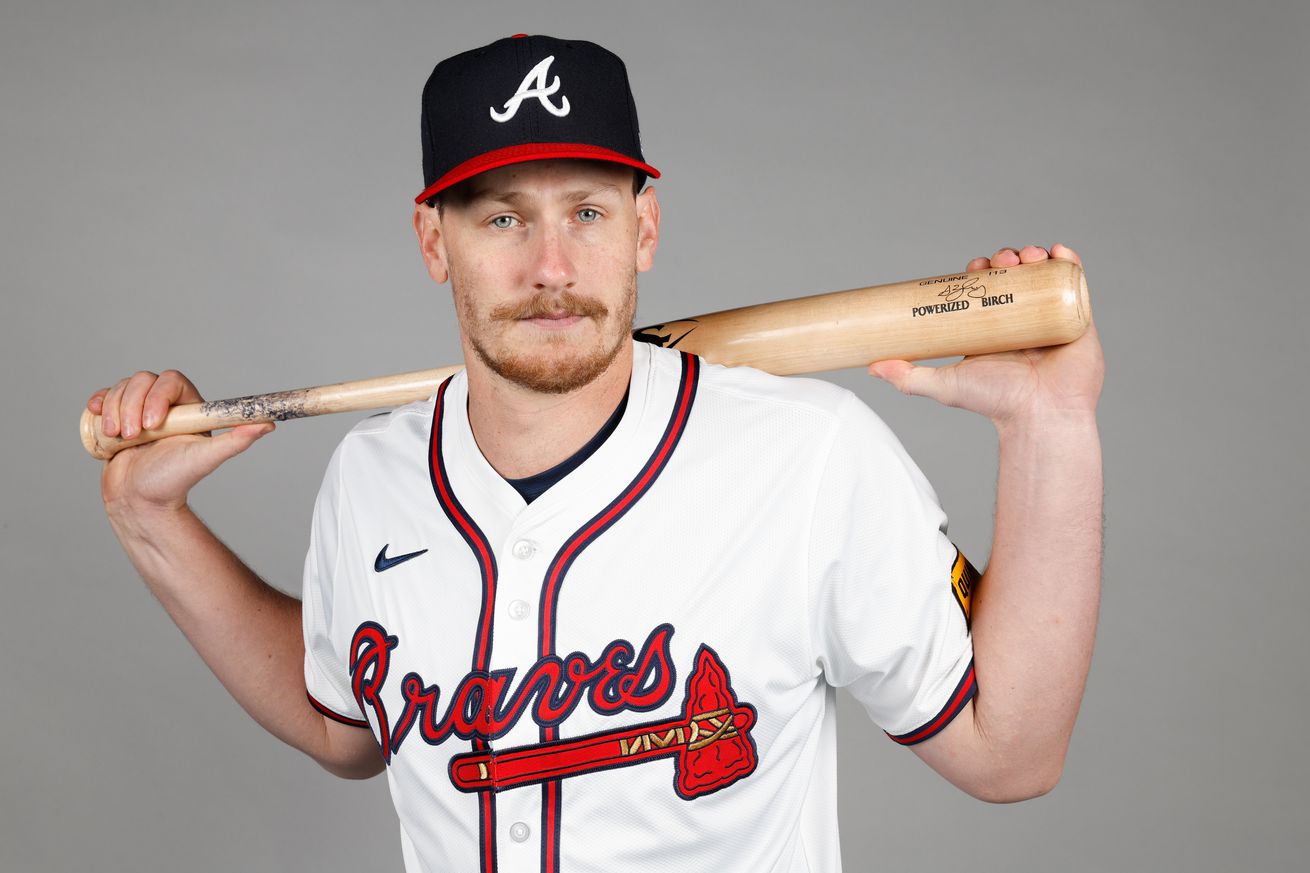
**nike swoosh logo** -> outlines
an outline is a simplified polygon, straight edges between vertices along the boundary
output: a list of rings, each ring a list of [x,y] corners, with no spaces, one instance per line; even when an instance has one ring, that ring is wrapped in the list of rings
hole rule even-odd
[[[374,569],[379,573],[426,553],[427,549],[417,551],[393,557],[389,557],[385,554],[390,544],[385,544],[379,552],[375,560]]]

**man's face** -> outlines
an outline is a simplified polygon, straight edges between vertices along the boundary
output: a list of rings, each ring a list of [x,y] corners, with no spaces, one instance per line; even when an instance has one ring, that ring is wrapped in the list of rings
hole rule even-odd
[[[606,370],[630,340],[636,304],[636,272],[649,269],[658,232],[658,206],[650,189],[633,200],[631,171],[622,166],[571,160],[547,160],[513,165],[480,174],[447,199],[439,217],[426,207],[426,221],[436,220],[436,234],[422,230],[423,218],[416,214],[416,226],[430,271],[440,282],[448,272],[466,352],[509,382],[542,393],[565,393],[586,385]]]

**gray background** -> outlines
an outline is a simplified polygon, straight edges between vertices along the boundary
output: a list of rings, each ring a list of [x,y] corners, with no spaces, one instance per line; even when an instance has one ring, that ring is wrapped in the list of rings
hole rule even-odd
[[[419,190],[418,91],[436,59],[520,30],[596,40],[627,59],[666,219],[656,271],[642,276],[641,322],[754,302],[953,271],[1003,245],[1068,243],[1083,254],[1109,365],[1101,415],[1107,474],[1105,591],[1096,660],[1063,781],[1053,794],[1020,806],[986,806],[954,790],[846,705],[841,720],[843,853],[849,870],[1304,870],[1307,810],[1305,623],[1306,415],[1298,349],[1306,332],[1307,148],[1310,17],[1303,2],[1054,2],[870,4],[531,4],[148,2],[5,4],[0,32],[0,246],[3,250],[3,585],[0,596],[0,871],[400,869],[396,824],[384,781],[339,782],[263,733],[225,694],[141,584],[110,533],[99,504],[98,465],[83,455],[73,425],[89,392],[139,368],[181,367],[213,398],[434,366],[458,353],[448,291],[426,278],[409,228],[411,196]],[[289,423],[193,493],[197,510],[265,578],[297,592],[312,499],[331,448],[357,415]],[[987,559],[996,468],[994,431],[983,419],[909,398],[854,370],[831,375],[858,392],[890,422],[935,484],[962,549],[981,565]]]

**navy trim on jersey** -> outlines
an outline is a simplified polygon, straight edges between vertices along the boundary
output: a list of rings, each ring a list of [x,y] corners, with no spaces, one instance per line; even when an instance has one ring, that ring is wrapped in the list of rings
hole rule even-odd
[[[971,659],[967,670],[941,711],[921,727],[900,735],[887,734],[892,740],[903,745],[913,745],[933,737],[948,725],[964,708],[967,703],[975,697],[977,689],[973,659]]]
[[[317,700],[307,690],[306,695],[313,708],[323,715],[333,720],[342,724],[358,728],[371,729],[371,727],[367,720],[361,720],[342,715],[332,710]]]
[[[455,496],[446,472],[442,448],[444,397],[453,377],[446,378],[437,391],[429,442],[429,471],[434,492],[444,513],[471,549],[479,565],[483,591],[483,598],[473,650],[472,672],[486,673],[489,669],[497,574],[494,553],[487,538]],[[496,873],[495,797],[493,792],[483,792],[479,799],[480,873]],[[490,746],[484,738],[474,738],[470,744],[475,751],[485,751]]]
[[[507,482],[519,493],[526,503],[530,503],[543,494],[584,462],[605,442],[618,426],[627,405],[630,387],[609,418],[585,445],[567,459],[544,471],[522,478],[506,478]]]
[[[480,845],[480,868],[483,873],[493,873],[497,870],[496,849],[496,815],[495,794],[491,790],[479,793]]]
[[[445,514],[473,552],[480,569],[484,594],[471,668],[475,672],[486,672],[490,662],[490,647],[495,594],[496,568],[494,553],[486,536],[472,519],[454,494],[450,486],[441,446],[442,442],[444,396],[453,376],[442,383],[437,393],[429,449],[429,470],[434,492]]]
[[[542,873],[560,873],[560,838],[562,807],[562,781],[557,779],[542,783],[542,838],[540,843],[541,867]]]
[[[684,432],[695,397],[701,366],[700,359],[682,351],[682,369],[677,393],[667,425],[651,456],[630,483],[600,512],[580,527],[564,544],[551,562],[543,581],[539,633],[539,658],[555,655],[556,608],[563,579],[580,553],[619,520],[650,488],[665,468]],[[562,807],[562,781],[558,779],[542,783],[542,873],[560,873],[560,819]],[[548,742],[558,739],[557,725],[540,727],[540,740]]]
[[[700,359],[682,352],[683,364],[677,398],[664,432],[651,456],[638,474],[603,510],[587,522],[566,541],[552,561],[543,581],[539,657],[555,654],[555,609],[560,585],[572,564],[583,550],[621,518],[648,490],[664,469],[683,433],[695,396],[700,369]]]

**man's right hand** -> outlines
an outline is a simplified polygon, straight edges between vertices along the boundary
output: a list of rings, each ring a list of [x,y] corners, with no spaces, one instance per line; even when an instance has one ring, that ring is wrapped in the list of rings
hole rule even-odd
[[[103,501],[109,514],[158,510],[176,510],[185,506],[189,489],[227,460],[248,448],[254,441],[275,428],[272,423],[239,426],[216,436],[180,435],[121,450],[105,464],[101,481]],[[109,388],[98,390],[88,399],[87,409],[101,416],[104,435],[131,438],[161,423],[171,406],[204,401],[194,384],[177,370],[167,370],[160,374],[142,370]]]
[[[270,423],[239,426],[217,436],[177,435],[121,450],[103,465],[102,493],[111,526],[144,581],[208,666],[243,708],[271,733],[314,758],[331,773],[348,778],[367,778],[386,769],[372,732],[331,721],[311,707],[306,694],[300,602],[265,583],[205,526],[185,504],[191,487],[275,427]],[[144,370],[90,396],[86,408],[102,417],[103,433],[131,438],[162,421],[173,405],[203,402],[197,388],[181,373],[171,369],[159,375]]]

